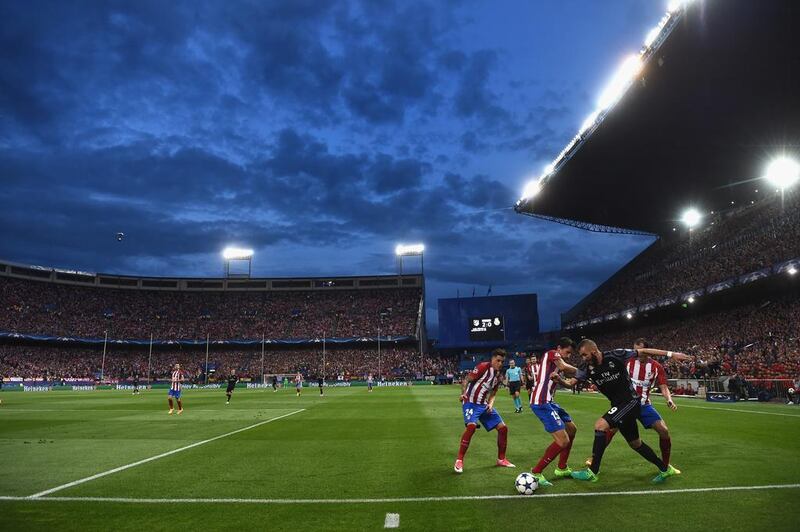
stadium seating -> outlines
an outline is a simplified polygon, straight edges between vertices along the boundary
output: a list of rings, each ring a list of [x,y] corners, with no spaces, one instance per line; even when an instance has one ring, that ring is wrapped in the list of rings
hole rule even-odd
[[[685,235],[661,239],[635,259],[589,297],[583,307],[569,319],[571,323],[596,318],[670,297],[674,297],[774,265],[783,261],[800,257],[800,194],[795,193],[783,199],[775,196],[750,205],[706,217],[701,227]]]
[[[325,352],[326,375],[330,380],[342,376],[347,380],[365,378],[370,372],[377,376],[380,367],[385,378],[415,378],[422,373],[421,364],[424,359],[424,375],[445,375],[454,373],[457,362],[456,358],[426,356],[423,360],[416,348],[387,345],[381,348],[380,362],[376,349],[333,349]],[[30,379],[39,378],[47,380],[74,379],[94,380],[100,374],[102,363],[102,351],[96,349],[17,346],[0,346],[0,375]],[[308,377],[322,374],[322,349],[303,348],[278,351],[271,350],[264,353],[264,374],[283,374],[301,372]],[[227,350],[210,352],[209,367],[214,369],[217,375],[225,375],[233,368],[241,378],[259,379],[261,374],[261,354],[259,350]],[[154,351],[151,362],[151,375],[153,379],[167,379],[173,364],[180,363],[193,379],[201,379],[205,366],[205,352],[201,350]],[[138,351],[109,349],[105,357],[104,378],[111,380],[124,380],[137,373],[143,381],[148,373],[148,351],[144,349]]]
[[[112,339],[147,339],[151,334],[157,339],[205,339],[207,335],[216,340],[233,339],[271,339],[376,336],[379,328],[384,336],[415,335],[421,296],[419,289],[379,289],[332,291],[214,292],[132,290],[86,287],[0,277],[0,331],[58,336],[103,337],[106,330]]]
[[[593,338],[602,349],[630,347],[636,338],[643,337],[654,347],[686,352],[695,359],[688,363],[671,362],[665,366],[671,378],[702,378],[738,374],[749,379],[796,379],[800,374],[800,336],[799,331],[800,301],[791,299],[764,301],[703,316],[665,321],[655,325],[630,329],[623,332],[600,335]]]

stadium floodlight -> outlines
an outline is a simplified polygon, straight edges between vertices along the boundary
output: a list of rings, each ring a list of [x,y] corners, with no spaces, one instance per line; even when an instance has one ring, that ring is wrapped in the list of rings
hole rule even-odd
[[[796,275],[798,271],[796,267],[792,266],[786,271],[790,274],[788,275]]]
[[[582,124],[579,131],[578,135],[582,136],[587,131],[594,125],[601,111],[595,111],[587,117]]]
[[[631,312],[627,312],[625,315],[626,319],[630,320],[631,319],[633,318],[633,314]]]
[[[800,181],[800,165],[794,160],[784,155],[773,160],[768,166],[764,177],[767,181],[781,190],[787,189]]]
[[[687,300],[687,302],[691,304],[695,302],[695,300],[694,296],[689,296]]]
[[[555,163],[551,162],[544,167],[543,171],[543,175],[549,175],[553,173],[555,169]]]
[[[541,190],[541,186],[538,180],[531,180],[525,187],[523,191],[522,198],[523,200],[527,200],[532,198],[536,196]]]
[[[231,247],[226,247],[222,253],[224,259],[229,261],[234,260],[248,260],[252,258],[254,253],[252,249],[241,248]]]
[[[398,257],[409,256],[415,256],[422,255],[424,251],[425,247],[423,244],[409,244],[411,245],[398,244],[395,249],[395,252]]]
[[[641,57],[637,54],[632,54],[625,59],[601,94],[598,103],[599,109],[606,109],[612,106],[625,92],[630,84],[640,72],[643,65]]]
[[[681,9],[693,0],[669,0],[667,7],[667,11],[671,14],[676,12]]]
[[[685,211],[682,216],[681,220],[689,229],[693,228],[699,224],[702,218],[702,216],[698,210],[693,208],[690,208]]]

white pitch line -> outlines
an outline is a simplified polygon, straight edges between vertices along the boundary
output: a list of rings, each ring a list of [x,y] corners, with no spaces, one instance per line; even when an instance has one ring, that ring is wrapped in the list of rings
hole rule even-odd
[[[732,408],[719,408],[684,404],[684,401],[679,403],[679,408],[690,408],[730,412],[738,412],[752,414],[774,415],[788,417],[796,417],[800,418],[800,414],[794,414],[775,412],[770,412],[749,410]],[[599,396],[591,396],[583,395],[578,397],[593,399],[602,399],[605,397]]]
[[[799,489],[800,483],[769,485],[708,487],[702,488],[658,489],[625,491],[554,493],[542,493],[531,496],[511,495],[438,496],[424,497],[349,499],[265,499],[243,498],[167,498],[159,499],[108,497],[46,497],[0,496],[0,501],[23,501],[72,502],[92,502],[154,504],[250,504],[273,505],[332,504],[362,504],[463,501],[476,500],[533,500],[541,498],[588,497],[639,495],[656,495],[713,492],[744,491],[782,489]]]
[[[275,417],[243,428],[201,441],[132,463],[122,466],[62,485],[28,496],[27,499],[35,500],[55,492],[59,491],[122,471],[153,461],[187,450],[261,426],[268,423],[279,420],[298,413],[305,411],[305,409],[300,409],[290,413]]]
[[[387,513],[385,517],[384,528],[398,528],[400,520],[400,515],[397,513]]]

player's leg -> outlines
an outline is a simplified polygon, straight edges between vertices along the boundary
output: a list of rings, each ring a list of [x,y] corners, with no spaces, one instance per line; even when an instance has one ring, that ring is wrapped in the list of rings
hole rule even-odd
[[[554,472],[554,476],[564,478],[571,477],[572,471],[568,464],[569,457],[574,441],[577,430],[577,427],[566,412],[562,411],[561,418],[565,423],[565,429],[569,439],[568,444],[563,448],[559,454],[558,468]]]
[[[638,430],[638,426],[634,418],[627,417],[619,424],[619,429],[631,448],[659,469],[659,474],[653,478],[653,483],[661,483],[668,477],[676,474],[675,469],[670,466],[664,464],[661,458],[659,458],[650,446],[641,440]]]
[[[605,414],[595,422],[594,429],[594,438],[592,451],[591,464],[587,469],[572,473],[572,477],[579,480],[584,480],[593,482],[597,482],[603,455],[607,446],[606,439],[606,432],[612,428],[613,419],[612,416],[618,409],[613,407]]]
[[[472,404],[467,402],[462,404],[462,410],[465,426],[465,430],[462,434],[458,453],[454,468],[455,472],[459,473],[463,472],[463,460],[471,441],[477,427],[477,423],[478,419],[485,409],[485,406]]]
[[[169,411],[168,413],[171,414],[174,412],[173,401],[172,394],[168,395]]]
[[[182,402],[181,398],[182,392],[178,391],[175,396],[178,408],[177,414],[181,414],[183,411]]]
[[[547,487],[553,485],[543,476],[543,471],[570,443],[569,436],[566,430],[566,425],[559,415],[558,410],[548,403],[544,405],[531,405],[531,409],[543,424],[545,431],[551,434],[553,441],[545,450],[544,454],[532,469],[532,473],[541,486]]]
[[[502,419],[498,412],[494,409],[490,410],[486,409],[478,418],[484,429],[488,432],[495,429],[497,430],[497,438],[498,456],[496,465],[500,467],[516,467],[506,459],[506,454],[508,434],[507,426]]]
[[[665,465],[670,466],[671,444],[671,440],[669,431],[667,426],[653,405],[649,404],[642,406],[639,419],[643,426],[647,429],[653,429],[659,434],[659,444],[661,452],[661,458]],[[677,474],[681,472],[676,469]]]

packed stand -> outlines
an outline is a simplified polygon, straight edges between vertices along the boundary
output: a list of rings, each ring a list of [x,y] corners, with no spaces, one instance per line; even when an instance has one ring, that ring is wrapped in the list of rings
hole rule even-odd
[[[722,312],[691,318],[669,321],[656,325],[637,328],[624,332],[592,337],[604,349],[631,347],[636,338],[643,337],[654,347],[683,352],[692,355],[693,361],[681,363],[671,361],[665,365],[670,378],[710,378],[737,374],[748,379],[797,379],[800,375],[800,300],[777,300],[757,303]]]
[[[719,213],[705,220],[702,227],[680,237],[660,239],[624,268],[593,295],[591,300],[572,321],[580,321],[603,316],[670,297],[677,297],[690,291],[705,288],[710,285],[769,267],[784,261],[800,257],[800,193],[795,193],[782,200],[778,197],[763,200],[755,204],[724,213]]]
[[[387,379],[404,378],[417,378],[423,375],[445,375],[454,373],[457,363],[457,358],[426,355],[421,357],[416,347],[381,346],[380,358],[376,349],[329,349],[323,354],[322,349],[296,349],[264,352],[264,374],[291,374],[299,372],[309,377],[322,375],[324,359],[326,378],[347,380],[362,379],[371,374]],[[137,374],[144,380],[148,374],[148,350],[109,349],[103,362],[102,350],[81,348],[37,347],[6,345],[0,347],[0,376],[52,381],[76,379],[96,380],[103,369],[104,380],[126,380]],[[150,363],[150,375],[153,380],[168,379],[174,363],[180,363],[184,370],[197,382],[204,382],[205,350],[177,350],[173,351],[154,351]],[[261,351],[210,351],[208,362],[215,375],[224,376],[234,369],[242,379],[260,380],[262,365]],[[209,370],[210,381],[215,379]]]
[[[101,337],[108,331],[109,337],[119,339],[147,339],[151,334],[157,339],[205,339],[208,334],[213,339],[273,339],[377,336],[379,329],[382,336],[415,335],[422,292],[413,288],[330,291],[213,292],[132,290],[86,287],[0,277],[0,331],[58,336]]]

